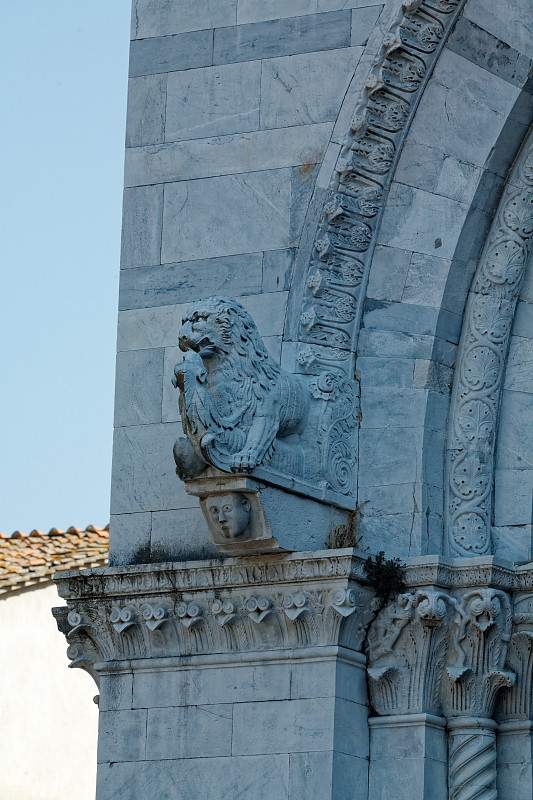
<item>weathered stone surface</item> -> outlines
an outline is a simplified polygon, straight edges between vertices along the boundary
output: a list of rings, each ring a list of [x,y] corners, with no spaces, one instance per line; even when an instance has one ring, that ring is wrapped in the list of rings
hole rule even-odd
[[[115,431],[111,499],[111,513],[116,514],[184,508],[197,505],[195,499],[189,497],[176,477],[171,444],[180,432],[180,426],[173,424],[154,424],[119,428]]]
[[[231,755],[232,739],[233,705],[202,705],[148,709],[146,736],[146,760],[205,758]]]
[[[163,142],[165,137],[166,98],[167,75],[151,75],[137,78],[130,78],[128,88],[128,105],[126,135],[126,147],[135,147]]]
[[[483,68],[514,85],[521,86],[526,82],[529,66],[528,59],[520,52],[491,34],[484,28],[465,17],[458,19],[457,25],[449,38],[447,46],[453,51]]]
[[[261,291],[263,264],[262,253],[250,253],[250,254],[162,265],[122,271],[120,278],[119,309],[124,310],[186,303],[190,301],[215,294],[227,296],[236,296],[252,294]],[[276,278],[272,278],[273,291],[278,291],[287,287],[280,285],[276,286]],[[289,251],[273,251],[283,253]]]
[[[366,45],[368,41],[369,37],[377,23],[382,7],[378,5],[370,5],[367,7],[356,8],[352,11],[351,34],[351,45]]]
[[[261,67],[261,61],[247,62],[171,73],[168,78],[166,109],[165,140],[170,141],[201,138],[259,129],[259,110]]]
[[[150,562],[156,562],[181,561],[216,557],[218,553],[212,542],[205,522],[199,507],[153,512],[152,517],[150,545]]]
[[[121,265],[123,268],[156,264],[160,263],[161,238],[163,206],[163,186],[147,186],[142,188],[126,189],[124,193]]]
[[[201,30],[235,24],[236,20],[237,0],[133,0],[132,21],[132,39],[143,39],[149,37],[163,36],[190,31]]]
[[[393,183],[384,215],[378,241],[382,245],[434,255],[443,258],[452,258],[458,242],[467,209],[465,205],[453,200],[397,183]]]
[[[275,128],[331,121],[335,119],[338,112],[338,107],[362,53],[362,47],[352,47],[339,50],[317,52],[267,60],[263,64],[261,78],[261,128]]]
[[[116,427],[156,423],[161,421],[161,411],[163,364],[164,351],[160,349],[119,352],[117,356],[115,394],[115,414],[114,423]]]
[[[496,0],[487,0],[487,2],[480,2],[480,0],[469,0],[465,10],[465,16],[494,35],[502,39],[511,46],[533,58],[533,43],[531,33],[531,7],[528,0],[510,0],[504,10]]]
[[[211,30],[201,30],[177,35],[141,39],[132,41],[130,49],[130,77],[133,77],[208,66],[213,63],[213,35]]]
[[[269,171],[169,184],[165,188],[165,201],[163,219],[162,262],[184,261],[192,259],[252,252],[267,249],[283,248],[289,246],[290,171],[280,169]],[[246,225],[241,224],[246,218]]]
[[[347,10],[267,21],[217,29],[214,36],[214,64],[221,64],[260,58],[264,59],[286,55],[348,47],[350,43],[351,12]]]
[[[128,150],[126,156],[125,185],[137,185],[187,180],[239,173],[254,172],[298,165],[312,165],[320,161],[331,131],[331,124],[325,123],[311,126],[296,126],[286,130],[257,131],[220,137],[202,139]]]
[[[215,757],[210,759],[207,770],[204,758],[112,764],[99,769],[97,788],[98,800],[145,800],[150,795],[170,799],[179,785],[182,796],[192,800],[229,800],[247,793],[258,800],[287,800],[289,755],[273,755],[248,757]]]
[[[148,511],[144,513],[128,513],[112,515],[110,525],[110,538],[111,542],[109,562],[111,566],[115,565],[149,563],[150,559],[150,542],[152,523],[151,515]]]

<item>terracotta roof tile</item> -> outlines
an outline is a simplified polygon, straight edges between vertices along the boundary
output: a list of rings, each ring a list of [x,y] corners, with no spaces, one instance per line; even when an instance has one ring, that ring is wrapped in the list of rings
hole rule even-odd
[[[85,568],[105,565],[108,553],[109,527],[99,528],[89,524],[84,530],[71,526],[66,532],[53,527],[48,533],[34,529],[29,535],[16,530],[10,537],[0,532],[0,595],[15,591],[49,581],[55,572],[71,568]]]

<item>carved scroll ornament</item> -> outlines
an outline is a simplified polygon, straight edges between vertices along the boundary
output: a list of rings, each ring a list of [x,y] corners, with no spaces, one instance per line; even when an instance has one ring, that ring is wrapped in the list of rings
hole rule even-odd
[[[533,135],[529,135],[510,177],[481,257],[467,303],[455,374],[450,413],[447,458],[446,508],[447,516],[447,549],[451,555],[474,556],[491,552],[491,534],[495,451],[498,416],[511,330],[518,297],[533,243]]]

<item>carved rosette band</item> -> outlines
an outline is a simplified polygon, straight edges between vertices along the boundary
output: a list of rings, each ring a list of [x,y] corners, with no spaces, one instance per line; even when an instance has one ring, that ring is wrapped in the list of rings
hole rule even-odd
[[[533,243],[533,133],[524,145],[510,177],[482,255],[467,302],[451,400],[447,462],[447,549],[451,555],[479,555],[491,552],[492,502],[497,421],[511,331],[518,297]]]

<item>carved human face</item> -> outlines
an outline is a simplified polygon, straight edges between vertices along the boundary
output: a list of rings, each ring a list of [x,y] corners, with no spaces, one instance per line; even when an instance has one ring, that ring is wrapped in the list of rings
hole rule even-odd
[[[208,513],[211,520],[225,538],[230,539],[237,538],[242,535],[248,526],[250,519],[250,502],[243,494],[237,493],[229,493],[222,495],[216,495],[208,498],[206,502]]]

